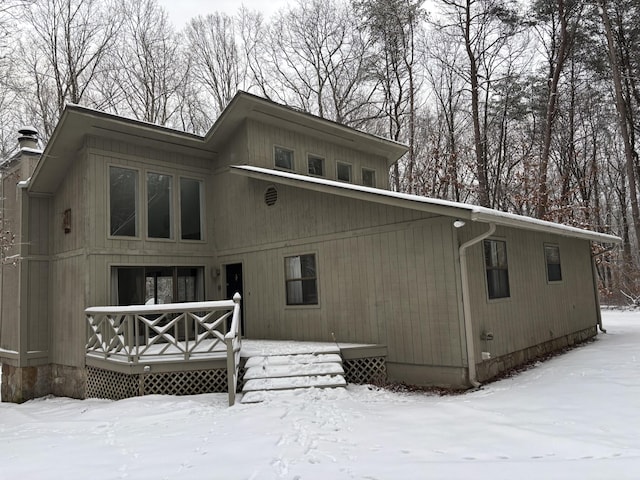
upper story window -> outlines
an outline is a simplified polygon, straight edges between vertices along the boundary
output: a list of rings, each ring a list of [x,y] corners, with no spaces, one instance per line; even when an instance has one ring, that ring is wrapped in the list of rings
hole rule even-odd
[[[138,171],[133,169],[111,166],[109,169],[109,193],[110,215],[110,235],[115,236],[121,236],[134,237],[138,235]]]
[[[287,257],[285,259],[286,305],[318,305],[316,259],[315,254],[302,255]]]
[[[141,173],[135,169],[109,165],[109,232],[110,236],[139,237],[139,223],[140,230],[146,233],[145,239],[175,239],[178,221],[180,227],[179,240],[203,240],[203,212],[204,208],[203,197],[204,186],[202,180],[180,177],[178,185],[179,191],[177,196],[175,190],[175,176],[149,171]],[[146,182],[145,198],[139,189],[139,175],[142,175]],[[146,202],[146,216],[139,216],[139,202]],[[176,217],[175,211],[180,213],[179,221]],[[144,218],[140,224],[139,218]]]
[[[561,264],[560,259],[559,246],[555,245],[546,245],[544,246],[547,271],[547,280],[550,282],[558,282],[562,280]]]
[[[342,162],[337,162],[336,171],[336,176],[338,180],[348,182],[352,182],[352,167],[350,164]]]
[[[376,179],[375,170],[370,169],[366,168],[362,168],[362,183],[364,186],[371,187],[376,187]]]
[[[312,175],[321,176],[325,176],[325,162],[324,158],[314,155],[308,155],[307,159],[308,161],[308,173]]]
[[[290,170],[294,170],[294,153],[292,150],[281,147],[276,146],[274,149],[274,159],[276,167]]]
[[[172,204],[173,180],[173,176],[149,172],[147,174],[147,234],[149,238],[163,238],[168,239],[173,238],[173,230],[172,226],[173,220]]]
[[[186,240],[202,240],[202,217],[201,213],[202,207],[202,182],[199,180],[180,177],[180,212],[181,234],[181,239]]]
[[[505,298],[510,296],[506,242],[498,240],[493,240],[484,240],[484,251],[488,293],[489,299]]]

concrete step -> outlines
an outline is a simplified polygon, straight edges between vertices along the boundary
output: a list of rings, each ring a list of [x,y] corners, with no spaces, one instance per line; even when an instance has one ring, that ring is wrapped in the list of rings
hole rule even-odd
[[[257,366],[274,365],[290,365],[301,364],[324,363],[334,362],[341,363],[342,360],[339,354],[333,353],[307,354],[278,355],[270,356],[255,356],[248,358],[245,364],[246,369]]]
[[[313,388],[300,388],[292,390],[268,390],[252,391],[244,393],[240,399],[240,403],[246,404],[263,402],[267,400],[290,397],[296,394],[311,390]],[[327,387],[322,390],[332,391],[330,390],[344,390],[344,387]]]
[[[251,367],[246,370],[244,377],[245,381],[252,379],[265,378],[270,378],[291,377],[309,375],[331,375],[344,374],[344,369],[340,363],[331,362],[333,363],[320,363],[298,364],[291,365],[285,364],[266,365],[266,364]]]
[[[298,376],[271,378],[262,378],[250,379],[244,383],[243,392],[247,392],[265,390],[290,390],[300,388],[316,388],[341,387],[346,386],[346,381],[342,375],[312,375],[308,376]]]

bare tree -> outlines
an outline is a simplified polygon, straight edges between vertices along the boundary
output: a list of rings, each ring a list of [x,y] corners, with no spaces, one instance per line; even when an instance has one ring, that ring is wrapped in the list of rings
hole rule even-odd
[[[56,118],[48,118],[43,113],[42,118],[45,136],[50,135],[56,120],[67,102],[81,103],[94,80],[112,46],[120,24],[114,15],[117,10],[98,0],[42,0],[34,3],[25,9],[25,19],[30,27],[28,31],[29,37],[23,41],[23,49],[34,51],[29,70],[38,74],[36,90],[32,93],[40,104],[55,102]],[[53,92],[53,99],[36,98],[46,91],[46,96]]]

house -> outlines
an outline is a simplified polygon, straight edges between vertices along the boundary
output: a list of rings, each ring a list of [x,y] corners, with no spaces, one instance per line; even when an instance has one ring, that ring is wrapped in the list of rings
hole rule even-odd
[[[109,306],[134,305],[129,311],[176,315],[182,302],[223,301],[238,291],[242,297],[242,332],[243,338],[329,342],[344,345],[343,357],[358,368],[361,381],[382,367],[389,381],[466,388],[537,356],[595,336],[601,323],[591,243],[619,243],[617,237],[468,205],[389,191],[388,170],[405,152],[407,147],[240,91],[205,136],[194,135],[77,106],[68,106],[36,165],[32,149],[5,167],[2,179],[5,201],[2,220],[16,232],[16,239],[3,258],[0,318],[0,361],[3,365],[2,400],[19,401],[50,393],[79,398],[96,395],[117,398],[134,395],[145,381],[145,392],[188,393],[187,384],[219,388],[227,367],[226,361],[180,349],[193,332],[213,338],[214,325],[189,314],[206,307],[196,303],[184,316],[200,323],[168,336],[165,326],[118,323],[128,314],[121,310],[109,313]],[[124,345],[142,338],[147,352],[170,352],[154,339],[161,337],[180,353],[169,362],[143,361]],[[105,335],[93,314],[110,319],[111,334]],[[106,353],[107,342],[119,345]]]

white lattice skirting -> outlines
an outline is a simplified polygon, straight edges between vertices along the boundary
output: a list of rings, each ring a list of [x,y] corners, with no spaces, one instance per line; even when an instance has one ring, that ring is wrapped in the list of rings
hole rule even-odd
[[[383,385],[387,381],[386,362],[386,357],[370,357],[366,358],[343,360],[343,366],[345,373],[345,379],[347,383],[358,384],[368,384]]]
[[[227,391],[227,373],[225,369],[200,370],[176,372],[137,374],[125,374],[87,366],[87,398],[101,398],[115,400],[150,394],[183,395],[192,395],[206,393],[222,393]]]
[[[160,373],[128,374],[111,371],[93,367],[87,367],[87,398],[99,398],[117,400],[144,395],[156,394],[173,395],[192,395],[206,393],[227,393],[227,374],[226,369],[215,369]],[[370,383],[380,385],[386,382],[386,366],[385,357],[370,357],[357,359],[344,360],[345,379],[348,383],[359,384]],[[244,369],[240,369],[239,375],[238,390],[242,388]]]

